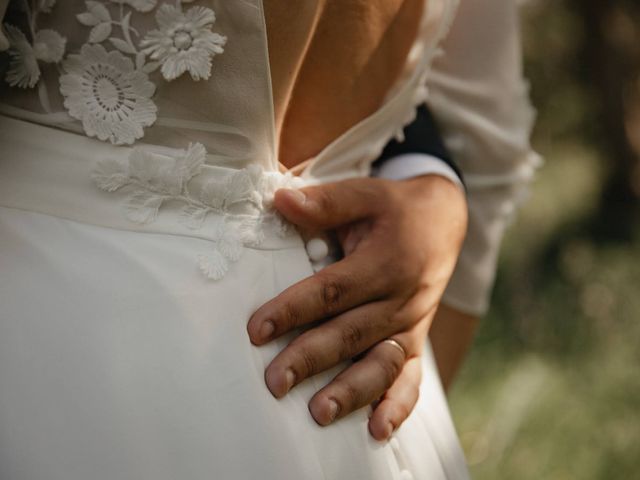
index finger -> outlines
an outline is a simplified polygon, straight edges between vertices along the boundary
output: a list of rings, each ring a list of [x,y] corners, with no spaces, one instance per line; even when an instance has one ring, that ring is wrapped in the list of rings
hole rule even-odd
[[[335,316],[357,306],[380,298],[384,295],[387,282],[370,260],[370,255],[363,251],[356,251],[351,255],[292,286],[257,310],[249,321],[247,328],[251,341],[256,345],[262,345],[297,327]]]

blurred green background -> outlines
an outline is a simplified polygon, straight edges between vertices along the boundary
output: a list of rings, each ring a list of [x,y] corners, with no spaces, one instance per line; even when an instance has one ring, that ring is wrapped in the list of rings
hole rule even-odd
[[[452,410],[475,479],[600,480],[640,478],[640,217],[639,213],[640,180],[640,2],[636,0],[541,0],[526,2],[522,8],[526,71],[539,117],[534,139],[535,147],[546,159],[530,198],[513,225],[505,242],[492,310],[483,321],[475,345],[451,393]]]

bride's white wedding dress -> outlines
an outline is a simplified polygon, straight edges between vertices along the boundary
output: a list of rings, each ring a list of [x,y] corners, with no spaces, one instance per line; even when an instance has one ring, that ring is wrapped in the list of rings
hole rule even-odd
[[[429,1],[423,24],[403,74],[378,111],[342,136],[306,165],[300,179],[278,172],[266,34],[261,0],[158,1],[154,0],[13,1],[4,27],[11,44],[0,94],[0,480],[14,480],[393,479],[467,479],[466,467],[431,357],[426,357],[420,405],[389,443],[380,444],[368,437],[366,408],[325,429],[314,424],[306,403],[339,369],[312,378],[278,401],[269,394],[263,379],[264,369],[290,338],[257,349],[249,343],[246,321],[258,306],[313,272],[300,237],[273,212],[269,204],[276,188],[364,175],[384,144],[410,120],[415,105],[425,99],[424,80],[437,44],[454,12],[454,0]]]

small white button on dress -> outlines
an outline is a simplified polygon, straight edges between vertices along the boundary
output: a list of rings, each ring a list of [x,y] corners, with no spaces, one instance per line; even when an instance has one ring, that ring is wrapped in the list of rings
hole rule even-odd
[[[392,437],[389,441],[389,443],[394,452],[394,453],[399,454],[401,451],[399,442],[396,437]]]
[[[306,247],[307,253],[309,257],[312,262],[319,262],[325,259],[329,254],[329,247],[327,243],[324,239],[318,238],[313,238],[307,242]]]
[[[400,475],[400,479],[403,480],[414,480],[414,478],[412,474],[409,470],[402,470]]]
[[[403,462],[401,461],[402,457],[402,452],[400,444],[396,437],[392,437],[389,441],[389,445],[390,445],[394,453],[399,459],[401,466]],[[415,480],[413,474],[407,469],[401,469],[400,474],[400,480]]]

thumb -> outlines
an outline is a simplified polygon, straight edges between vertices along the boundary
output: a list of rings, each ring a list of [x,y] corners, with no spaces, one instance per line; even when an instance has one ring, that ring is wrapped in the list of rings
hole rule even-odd
[[[296,225],[314,231],[334,229],[372,216],[376,213],[386,190],[381,180],[368,178],[347,180],[339,182],[303,188],[298,190],[282,189],[276,192],[274,200],[274,206],[287,220]]]

